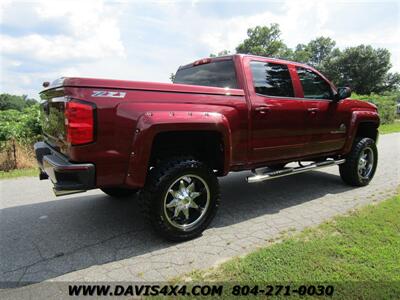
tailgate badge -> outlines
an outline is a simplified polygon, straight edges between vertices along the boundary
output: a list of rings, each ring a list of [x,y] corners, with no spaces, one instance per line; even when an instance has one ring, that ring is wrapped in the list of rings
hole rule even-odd
[[[93,91],[91,96],[94,97],[102,97],[119,98],[124,98],[126,94],[126,92],[112,91]]]

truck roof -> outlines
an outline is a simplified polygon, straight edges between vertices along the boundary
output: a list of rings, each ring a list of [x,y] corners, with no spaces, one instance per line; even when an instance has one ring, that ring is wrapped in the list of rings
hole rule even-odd
[[[181,65],[178,69],[186,68],[191,67],[199,63],[197,62],[206,61],[210,61],[208,62],[215,61],[232,59],[235,57],[239,57],[241,58],[246,57],[250,57],[256,59],[266,59],[270,61],[273,61],[277,63],[285,64],[289,64],[304,67],[311,68],[313,67],[307,64],[278,58],[268,57],[256,55],[248,54],[230,54],[232,55],[227,55],[215,57],[208,57],[196,60],[190,63],[183,65]]]

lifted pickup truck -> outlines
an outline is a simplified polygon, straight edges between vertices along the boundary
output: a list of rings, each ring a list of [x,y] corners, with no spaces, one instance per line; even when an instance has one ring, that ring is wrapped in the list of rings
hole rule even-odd
[[[186,240],[200,235],[214,217],[220,202],[220,193],[217,177],[224,176],[233,171],[253,170],[247,181],[253,183],[339,164],[340,175],[345,183],[355,186],[366,186],[374,175],[377,165],[377,143],[379,122],[376,106],[367,102],[350,99],[350,88],[337,88],[316,70],[304,64],[250,55],[232,55],[223,57],[202,59],[179,68],[172,84],[83,78],[62,78],[50,84],[46,82],[41,92],[44,135],[44,141],[34,145],[42,179],[51,178],[56,196],[98,188],[112,197],[128,197],[138,191],[145,214],[158,233],[170,240]],[[284,167],[290,162],[299,162],[299,167]]]

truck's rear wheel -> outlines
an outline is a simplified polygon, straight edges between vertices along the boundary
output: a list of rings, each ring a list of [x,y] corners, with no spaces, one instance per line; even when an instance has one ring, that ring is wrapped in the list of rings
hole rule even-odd
[[[161,163],[150,171],[146,185],[140,193],[140,197],[144,212],[146,216],[157,233],[168,240],[179,241],[187,240],[200,235],[207,227],[215,216],[220,200],[220,192],[217,178],[209,168],[201,162],[190,157],[177,157]]]
[[[119,198],[128,197],[133,195],[138,191],[134,189],[118,188],[101,188],[102,191],[106,194],[110,196],[115,198]]]
[[[373,177],[375,173],[378,159],[378,155],[376,145],[374,140],[370,138],[358,138],[354,141],[353,146],[351,151],[346,158],[346,162],[340,165],[339,169],[342,180],[346,183],[353,186],[364,186],[369,184]]]

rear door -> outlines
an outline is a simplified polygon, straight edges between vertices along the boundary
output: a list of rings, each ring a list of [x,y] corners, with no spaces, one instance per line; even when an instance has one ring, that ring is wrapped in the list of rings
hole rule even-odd
[[[340,149],[344,146],[348,124],[346,124],[346,112],[340,110],[340,103],[333,101],[333,89],[329,82],[312,69],[303,67],[296,66],[296,71],[302,91],[301,91],[307,113],[306,125],[310,135],[310,141],[306,149],[307,154],[327,153],[335,151]]]
[[[247,64],[250,70],[247,70],[246,78],[251,105],[251,138],[250,155],[252,163],[258,163],[289,159],[303,155],[304,149],[308,141],[308,136],[305,122],[307,114],[302,99],[296,99],[288,64],[273,61],[263,60],[256,60],[248,58]]]

